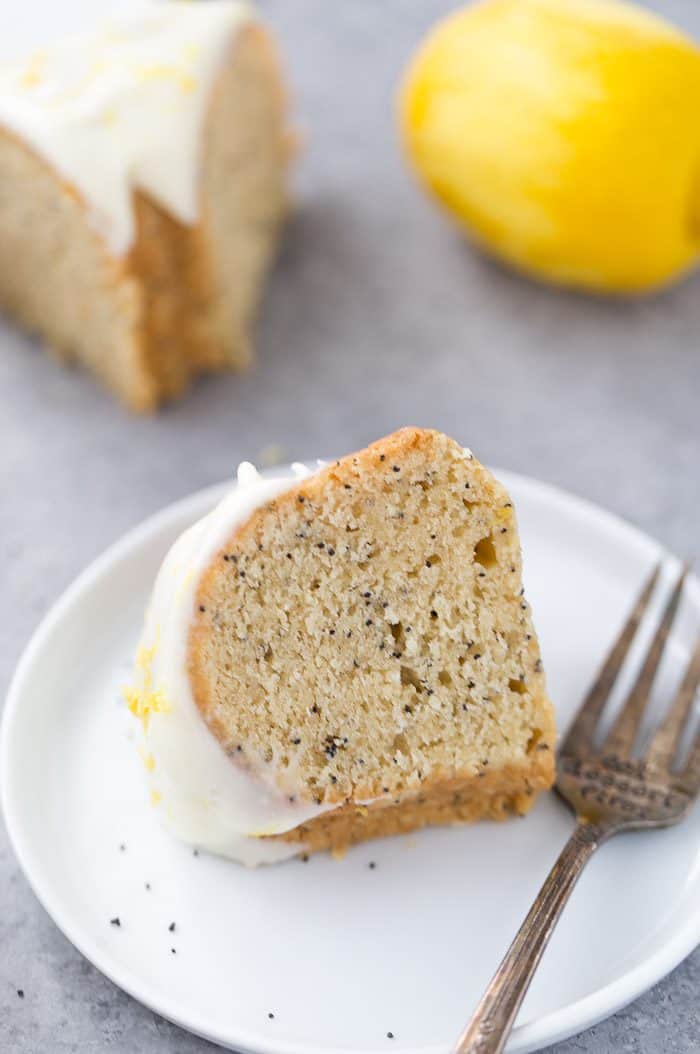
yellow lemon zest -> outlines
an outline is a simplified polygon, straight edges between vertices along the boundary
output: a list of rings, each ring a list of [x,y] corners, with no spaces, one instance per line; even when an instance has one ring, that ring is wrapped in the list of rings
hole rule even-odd
[[[144,766],[148,772],[153,772],[156,766],[155,756],[151,753],[147,753],[142,747],[139,747],[139,753]]]
[[[167,713],[171,710],[162,688],[155,691],[139,691],[138,689],[124,688],[124,695],[128,708],[141,722],[144,732],[147,731],[151,715],[157,713]]]
[[[150,793],[150,799],[151,805],[155,807],[159,804],[162,799],[162,796],[160,792],[154,789],[152,789]]]
[[[43,78],[41,73],[35,68],[28,68],[23,74],[21,78],[21,82],[24,87],[30,88],[34,87],[41,82]]]
[[[137,687],[125,687],[122,691],[129,710],[141,721],[144,732],[148,729],[150,718],[152,714],[169,712],[171,708],[163,689],[156,689],[153,684],[152,663],[159,644],[159,629],[154,644],[149,647],[141,646],[137,652],[136,665],[142,674],[142,685]]]
[[[143,671],[146,676],[150,676],[152,663],[158,648],[158,642],[157,638],[153,645],[148,648],[142,646],[138,649],[136,657],[136,666]]]
[[[183,91],[192,91],[196,86],[196,80],[191,74],[181,67],[164,63],[155,63],[138,67],[137,76],[143,81],[171,81],[178,85]]]

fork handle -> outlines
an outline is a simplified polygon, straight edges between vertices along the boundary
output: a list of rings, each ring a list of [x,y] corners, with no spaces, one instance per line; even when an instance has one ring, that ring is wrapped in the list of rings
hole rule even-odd
[[[595,825],[580,821],[551,870],[519,931],[486,990],[471,1020],[457,1042],[453,1054],[502,1054],[516,1016],[556,924],[584,867],[608,832]]]

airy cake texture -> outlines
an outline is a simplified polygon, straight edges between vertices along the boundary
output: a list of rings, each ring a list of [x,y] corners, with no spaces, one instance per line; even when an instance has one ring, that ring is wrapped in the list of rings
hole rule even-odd
[[[224,540],[197,581],[188,644],[188,672],[196,708],[233,765],[285,793],[289,800],[317,806],[319,815],[263,839],[297,844],[300,849],[338,849],[372,836],[410,830],[423,825],[526,813],[539,791],[551,785],[554,772],[554,723],[529,607],[523,595],[516,516],[507,492],[470,453],[440,433],[406,428],[322,470],[261,505]]]
[[[142,22],[132,16],[123,29],[89,39],[78,51],[85,70],[74,84],[70,49],[37,56],[0,74],[0,307],[45,339],[58,357],[87,366],[135,410],[148,411],[182,393],[192,378],[203,371],[244,368],[250,360],[250,329],[287,205],[285,178],[290,151],[282,77],[269,35],[242,5],[225,0],[193,4],[181,2],[146,6]]]

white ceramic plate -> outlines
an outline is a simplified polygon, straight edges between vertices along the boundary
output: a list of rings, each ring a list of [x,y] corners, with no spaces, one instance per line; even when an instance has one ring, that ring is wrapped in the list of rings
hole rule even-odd
[[[554,795],[544,795],[526,820],[431,831],[359,846],[338,862],[324,855],[256,871],[191,851],[162,832],[147,797],[120,688],[127,679],[149,589],[162,557],[180,531],[210,508],[222,489],[216,487],[172,506],[128,535],[82,574],[45,619],[21,659],[5,710],[2,749],[2,790],[6,821],[19,861],[41,902],[73,944],[115,983],[160,1014],[224,1046],[268,1054],[318,1054],[341,1050],[446,1052],[456,1037],[570,831],[572,819]],[[681,826],[665,831],[620,837],[602,849],[584,874],[539,970],[507,1049],[530,1052],[582,1029],[621,1007],[670,971],[700,940],[700,809]],[[634,528],[584,502],[535,482],[502,473],[519,510],[528,586],[561,728],[565,727],[651,565],[661,554],[657,545]],[[700,617],[700,588],[692,581],[664,675],[667,688],[677,675]]]

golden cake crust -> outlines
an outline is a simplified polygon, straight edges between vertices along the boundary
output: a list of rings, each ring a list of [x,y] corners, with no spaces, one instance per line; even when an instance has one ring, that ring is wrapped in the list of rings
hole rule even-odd
[[[297,843],[303,851],[339,850],[369,839],[407,833],[429,826],[470,823],[482,820],[503,820],[513,815],[525,816],[535,803],[538,793],[551,787],[553,780],[553,752],[549,744],[541,743],[528,766],[502,766],[490,773],[487,766],[476,777],[470,774],[446,779],[425,780],[420,793],[392,801],[379,800],[365,805],[350,802],[307,822],[288,832],[265,839]]]

